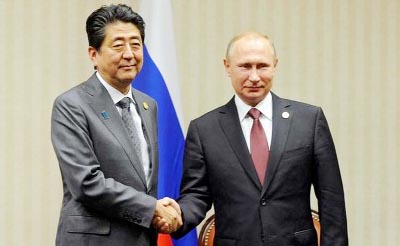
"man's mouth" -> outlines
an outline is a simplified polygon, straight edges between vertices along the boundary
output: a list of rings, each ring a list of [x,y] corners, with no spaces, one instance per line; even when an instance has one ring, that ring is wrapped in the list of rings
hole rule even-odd
[[[131,65],[121,65],[120,68],[125,69],[131,69],[135,67],[137,65],[133,64]]]
[[[259,89],[263,87],[261,86],[254,85],[250,86],[247,86],[248,89]]]

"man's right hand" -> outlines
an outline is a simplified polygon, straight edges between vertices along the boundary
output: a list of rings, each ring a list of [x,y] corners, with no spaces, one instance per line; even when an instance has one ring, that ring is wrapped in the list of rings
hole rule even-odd
[[[153,226],[158,229],[162,233],[171,233],[176,231],[181,227],[183,223],[181,215],[181,211],[179,206],[177,202],[170,198],[166,197],[157,201],[156,210],[153,219]]]

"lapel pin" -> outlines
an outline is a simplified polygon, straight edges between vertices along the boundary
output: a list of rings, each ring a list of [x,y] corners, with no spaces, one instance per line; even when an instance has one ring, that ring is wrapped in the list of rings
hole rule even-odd
[[[150,109],[149,108],[148,104],[145,102],[143,102],[143,108],[146,110]]]
[[[110,118],[108,113],[106,111],[102,111],[101,114],[104,119],[109,119]]]
[[[285,112],[282,113],[282,117],[285,119],[289,118],[290,114],[289,113],[285,111]]]

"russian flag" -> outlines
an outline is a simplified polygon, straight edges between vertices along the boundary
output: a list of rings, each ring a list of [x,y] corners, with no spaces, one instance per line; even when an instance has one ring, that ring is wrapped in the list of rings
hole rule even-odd
[[[175,48],[172,12],[171,5],[169,0],[143,0],[141,3],[139,12],[146,22],[146,32],[144,52],[144,61],[143,68],[133,82],[133,87],[147,94],[157,100],[158,109],[159,163],[158,196],[160,198],[166,197],[177,198],[182,174],[182,166],[184,143],[184,138],[182,128],[182,116],[176,54]],[[172,240],[170,235],[159,234],[158,246],[197,246],[197,235],[195,229],[180,240]]]

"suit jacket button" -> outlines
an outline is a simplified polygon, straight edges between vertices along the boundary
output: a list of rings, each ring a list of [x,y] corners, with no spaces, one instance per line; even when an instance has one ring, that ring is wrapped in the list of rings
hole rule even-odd
[[[264,199],[261,200],[261,205],[264,206],[268,205],[267,204],[267,201]]]

